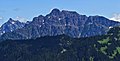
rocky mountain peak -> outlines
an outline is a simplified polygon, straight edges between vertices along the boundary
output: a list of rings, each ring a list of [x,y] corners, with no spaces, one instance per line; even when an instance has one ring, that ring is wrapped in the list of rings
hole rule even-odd
[[[11,18],[9,18],[8,22],[13,23],[11,22],[15,22],[16,21]]]
[[[60,15],[60,13],[61,13],[59,9],[56,8],[54,9],[50,12],[50,15]]]
[[[56,13],[61,11],[57,8],[55,8],[50,12],[52,13]]]
[[[0,36],[5,33],[14,31],[14,30],[24,27],[25,23],[23,23],[17,20],[13,20],[12,18],[8,18],[10,19],[0,27]]]
[[[120,24],[119,22],[112,21],[104,17],[98,16],[91,16],[87,17],[86,15],[81,15],[79,14],[75,11],[70,11],[64,10],[60,11],[60,10],[55,8],[55,9],[52,10],[51,13],[45,16],[39,15],[41,16],[35,17],[34,17],[32,22],[28,24],[23,28],[20,29],[13,32],[2,35],[2,39],[29,39],[40,37],[48,35],[49,36],[54,36],[64,34],[75,38],[84,37],[88,37],[98,35],[102,35],[107,33],[109,29],[109,27],[119,26]]]

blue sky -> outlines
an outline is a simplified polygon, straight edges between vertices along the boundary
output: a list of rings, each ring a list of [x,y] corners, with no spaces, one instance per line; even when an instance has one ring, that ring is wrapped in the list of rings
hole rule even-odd
[[[88,16],[91,15],[101,15],[109,18],[110,17],[115,13],[120,13],[120,0],[0,0],[0,25],[7,21],[10,18],[15,18],[13,19],[20,18],[24,19],[33,20],[31,19],[35,16],[42,15],[40,14],[45,15],[49,13],[51,9],[55,8],[59,8],[61,10],[63,9],[76,11],[80,14],[84,14]]]

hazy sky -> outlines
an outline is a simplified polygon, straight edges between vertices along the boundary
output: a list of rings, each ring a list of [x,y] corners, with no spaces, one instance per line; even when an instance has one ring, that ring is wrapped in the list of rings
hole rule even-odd
[[[59,8],[60,10],[64,9],[68,10],[72,10],[76,11],[80,14],[84,14],[88,16],[91,15],[102,15],[109,18],[110,17],[115,13],[120,13],[120,0],[0,0],[0,25],[7,21],[10,18],[15,18],[13,19],[17,18],[23,20],[24,18],[26,19],[33,20],[31,19],[35,16],[42,15],[40,14],[45,15],[49,13],[51,9],[55,8]]]

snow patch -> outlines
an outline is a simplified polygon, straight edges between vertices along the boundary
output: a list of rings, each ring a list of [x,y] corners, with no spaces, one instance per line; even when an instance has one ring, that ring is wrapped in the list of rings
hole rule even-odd
[[[64,49],[60,52],[63,53],[67,51],[68,50]]]
[[[66,24],[65,25],[66,27]]]
[[[41,28],[41,25],[40,26]]]
[[[113,28],[114,27],[110,26],[109,29]]]
[[[12,29],[11,32],[13,31]]]
[[[3,34],[2,32],[1,35]]]
[[[41,21],[44,22],[44,20]]]
[[[60,20],[61,20],[61,18],[57,19]]]
[[[48,18],[51,18],[49,15]]]
[[[5,31],[2,32],[5,33]]]
[[[15,24],[15,22],[10,22],[13,24]]]

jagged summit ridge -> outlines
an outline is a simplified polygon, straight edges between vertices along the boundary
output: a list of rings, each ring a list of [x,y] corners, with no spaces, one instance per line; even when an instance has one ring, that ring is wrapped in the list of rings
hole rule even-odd
[[[75,38],[84,37],[88,37],[98,35],[106,34],[109,29],[109,27],[119,26],[120,24],[119,22],[112,21],[102,16],[91,16],[87,17],[86,15],[81,15],[74,11],[70,11],[64,10],[60,11],[59,9],[53,9],[50,13],[45,16],[39,15],[41,16],[35,17],[34,16],[33,21],[28,24],[24,26],[25,27],[18,30],[12,31],[14,32],[4,34],[1,38],[4,39],[28,39],[35,38],[48,35],[49,36],[54,36],[64,34]]]

